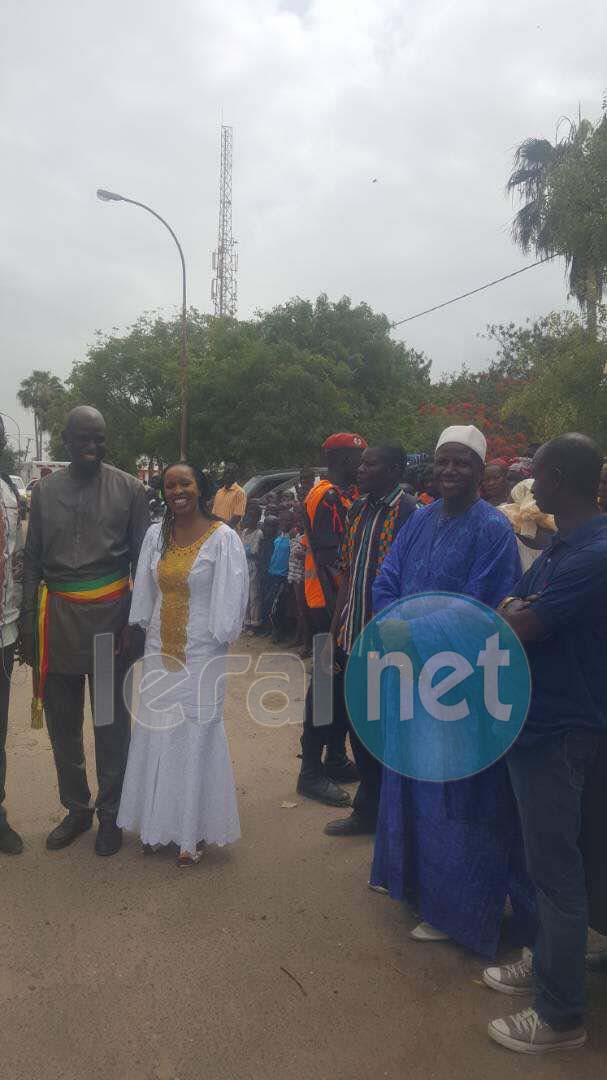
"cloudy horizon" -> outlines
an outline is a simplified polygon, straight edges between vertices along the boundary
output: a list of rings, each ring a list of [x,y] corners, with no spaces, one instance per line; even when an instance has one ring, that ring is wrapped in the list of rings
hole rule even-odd
[[[607,5],[590,0],[579,17],[561,0],[514,0],[507,10],[491,10],[477,0],[226,0],[220,8],[198,0],[121,2],[5,0],[0,18],[3,170],[1,287],[4,387],[0,409],[15,416],[26,433],[32,425],[15,400],[19,381],[38,367],[65,377],[100,331],[125,328],[150,309],[172,314],[179,300],[179,267],[172,243],[161,226],[135,207],[97,201],[96,188],[107,187],[148,203],[169,220],[183,243],[188,267],[190,305],[210,311],[211,252],[217,244],[219,116],[234,127],[233,228],[239,247],[239,316],[244,318],[294,297],[350,296],[397,320],[533,262],[514,247],[509,232],[513,209],[503,193],[516,145],[530,135],[554,139],[559,116],[599,118],[606,84]],[[398,328],[396,336],[429,355],[435,376],[466,363],[478,368],[491,353],[480,335],[488,323],[524,322],[568,305],[563,263],[555,260],[461,303]]]

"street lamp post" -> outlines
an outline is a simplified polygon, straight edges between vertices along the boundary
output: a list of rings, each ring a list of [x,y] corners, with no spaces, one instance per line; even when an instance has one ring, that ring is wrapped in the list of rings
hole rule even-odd
[[[187,390],[188,368],[187,345],[186,278],[186,272],[185,261],[182,249],[176,234],[166,220],[150,207],[143,203],[103,189],[97,189],[97,197],[103,201],[120,201],[140,207],[150,213],[164,225],[171,235],[177,247],[181,261],[182,273],[182,293],[181,338],[180,371],[181,395],[180,438],[180,459],[185,462],[187,455]]]

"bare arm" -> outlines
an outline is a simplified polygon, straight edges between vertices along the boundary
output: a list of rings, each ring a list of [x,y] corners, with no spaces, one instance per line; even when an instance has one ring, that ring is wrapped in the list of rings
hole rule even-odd
[[[347,601],[349,588],[350,576],[349,567],[343,571],[340,583],[335,606],[331,622],[330,633],[335,642],[340,625],[341,617]]]
[[[512,598],[506,599],[498,609],[498,612],[518,636],[520,641],[524,644],[536,641],[546,636],[546,630],[533,610],[532,597],[526,599]]]

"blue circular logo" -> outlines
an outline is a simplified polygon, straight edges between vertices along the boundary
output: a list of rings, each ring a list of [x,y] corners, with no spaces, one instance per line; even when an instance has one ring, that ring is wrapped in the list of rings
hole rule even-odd
[[[438,782],[468,778],[493,764],[511,747],[524,725],[530,701],[531,681],[527,656],[516,634],[496,612],[476,600],[453,593],[436,592],[407,597],[386,608],[367,625],[355,643],[346,668],[345,681],[346,704],[355,731],[368,750],[386,766],[405,777]]]

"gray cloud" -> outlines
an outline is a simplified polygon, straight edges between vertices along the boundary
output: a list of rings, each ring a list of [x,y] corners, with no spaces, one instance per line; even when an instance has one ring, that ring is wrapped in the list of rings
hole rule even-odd
[[[502,194],[515,144],[530,134],[554,136],[555,122],[562,113],[597,115],[605,82],[604,43],[607,38],[607,5],[591,0],[575,16],[564,0],[516,0],[502,9],[477,0],[228,0],[221,6],[190,0],[171,5],[155,0],[93,2],[5,0],[0,27],[2,189],[1,311],[4,408],[16,415],[15,393],[19,380],[37,366],[65,375],[100,330],[129,324],[146,308],[172,309],[179,296],[179,267],[168,235],[140,210],[96,201],[95,188],[104,185],[150,203],[170,220],[183,241],[190,273],[190,301],[205,311],[210,307],[210,254],[216,242],[219,110],[235,128],[234,227],[240,250],[240,314],[325,290],[335,298],[347,292],[398,319],[523,264],[508,235],[511,208]],[[526,319],[566,304],[562,267],[541,267],[483,295],[401,328],[404,338],[433,357],[436,371],[482,362],[488,348],[477,336],[487,322]]]

